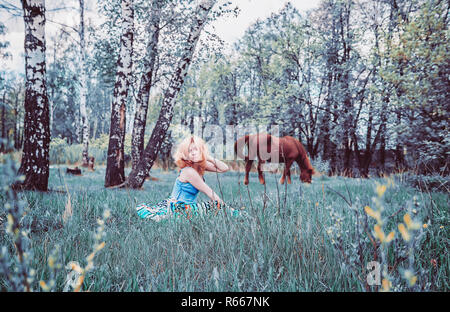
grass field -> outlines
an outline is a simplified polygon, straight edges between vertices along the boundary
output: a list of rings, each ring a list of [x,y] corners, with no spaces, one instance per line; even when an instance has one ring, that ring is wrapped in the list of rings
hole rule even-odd
[[[84,171],[82,176],[65,175],[65,166],[51,168],[48,193],[24,192],[17,194],[25,212],[18,224],[27,234],[22,244],[27,256],[23,270],[33,291],[51,290],[58,291],[67,290],[66,279],[70,271],[79,272],[78,286],[81,291],[374,291],[386,289],[397,291],[449,291],[449,195],[443,192],[421,192],[409,186],[401,175],[385,179],[354,179],[338,177],[315,177],[311,185],[300,184],[297,175],[289,186],[275,184],[280,176],[266,172],[266,187],[259,184],[255,173],[251,173],[249,187],[242,185],[243,175],[236,172],[206,174],[206,182],[231,206],[242,210],[240,216],[234,217],[225,211],[189,218],[174,218],[157,223],[139,219],[135,212],[136,203],[154,203],[169,197],[177,172],[166,173],[156,169],[151,174],[160,181],[146,181],[142,190],[108,189],[103,188],[105,168],[99,166],[95,172]],[[2,262],[9,266],[10,275],[0,274],[0,290],[14,290],[11,280],[21,273],[19,254],[12,241],[21,234],[9,234],[11,227],[9,215],[13,200],[3,191],[0,209],[0,247],[4,245]],[[367,264],[377,260],[381,265],[381,277],[372,285],[367,285],[367,276],[373,269]],[[110,210],[109,218],[103,218],[105,210]],[[75,260],[80,267],[66,264]],[[207,200],[206,196],[199,194],[199,200]]]

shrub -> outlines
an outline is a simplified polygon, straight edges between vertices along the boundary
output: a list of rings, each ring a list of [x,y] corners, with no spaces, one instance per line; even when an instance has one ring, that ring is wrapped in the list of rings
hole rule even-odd
[[[433,191],[448,192],[450,185],[450,179],[448,176],[434,175],[424,175],[408,174],[404,174],[404,181],[409,185],[421,191],[428,192]]]
[[[68,145],[65,139],[55,138],[50,142],[50,147],[49,154],[50,164],[66,164],[68,165],[80,163],[82,162],[82,158],[83,144],[76,144]],[[108,140],[104,141],[109,137],[106,135],[102,135],[99,139],[93,140],[90,144],[89,151],[89,155],[94,157],[96,164],[105,164],[108,145]]]

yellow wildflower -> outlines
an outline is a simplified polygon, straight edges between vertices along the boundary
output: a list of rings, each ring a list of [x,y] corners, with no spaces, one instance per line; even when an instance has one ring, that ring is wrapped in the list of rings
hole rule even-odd
[[[394,238],[395,236],[395,232],[393,231],[391,231],[386,238],[385,241],[387,243],[391,242]]]
[[[72,270],[76,272],[81,274],[83,273],[83,269],[81,268],[77,262],[73,261],[72,261],[65,267]]]
[[[86,258],[88,262],[91,262],[93,259],[95,255],[95,252],[93,252],[88,256],[86,257],[88,258]]]
[[[376,235],[382,243],[385,241],[385,235],[382,229],[381,229],[380,225],[376,224],[374,227],[374,228]]]
[[[382,290],[380,290],[385,292],[390,291],[390,288],[392,284],[391,283],[388,279],[384,278],[382,281]]]
[[[14,224],[14,220],[12,214],[8,214],[7,217],[7,232],[11,233],[12,232],[12,228]]]
[[[382,197],[385,192],[387,188],[386,185],[377,185],[376,190],[377,193],[379,197]]]
[[[110,210],[108,209],[104,211],[103,216],[104,219],[108,219],[109,218],[111,214],[110,215]]]
[[[49,256],[48,261],[48,266],[51,268],[53,268],[54,264],[54,258],[51,256]]]
[[[406,226],[402,223],[401,222],[398,226],[398,228],[402,236],[405,241],[409,241],[410,240],[410,236],[409,233],[405,227]]]
[[[40,287],[45,291],[49,291],[50,289],[45,282],[41,280],[39,283]]]
[[[79,277],[76,284],[76,289],[75,287],[74,292],[79,292],[84,280],[84,275],[83,275]]]
[[[444,227],[445,226],[440,226],[440,229],[443,229]]]
[[[412,223],[412,221],[410,215],[407,213],[406,213],[403,218],[403,219],[405,222],[408,228],[410,228],[410,227]]]
[[[368,206],[365,206],[365,212],[371,217],[377,220],[378,223],[381,224],[381,215],[379,211],[375,211]]]
[[[407,226],[408,229],[412,229],[414,230],[420,228],[420,224],[416,222],[414,222],[411,218],[411,216],[407,213],[406,213],[403,218],[404,221]]]
[[[404,273],[404,278],[408,280],[409,286],[413,286],[416,282],[417,280],[417,276],[415,276],[411,270],[406,270]]]
[[[105,242],[100,243],[96,248],[96,251],[98,251],[104,248],[105,244]]]
[[[427,224],[423,224],[423,228],[425,229],[429,226]]]

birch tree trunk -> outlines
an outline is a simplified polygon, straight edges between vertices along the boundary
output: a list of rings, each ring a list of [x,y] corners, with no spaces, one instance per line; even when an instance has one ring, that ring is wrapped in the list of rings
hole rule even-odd
[[[122,32],[120,52],[117,64],[116,80],[114,90],[111,115],[110,131],[105,180],[105,187],[119,185],[125,181],[124,164],[124,144],[126,125],[126,104],[129,87],[131,83],[132,75],[133,34],[134,16],[133,0],[121,0],[122,12]]]
[[[157,46],[159,39],[160,9],[160,4],[161,0],[153,0],[150,21],[147,27],[147,32],[152,35],[149,43],[147,46],[147,55],[144,61],[145,62],[144,67],[146,71],[142,76],[140,84],[138,96],[136,100],[136,108],[133,127],[132,136],[131,156],[132,158],[132,170],[136,169],[144,149],[144,139],[149,98],[155,66],[155,62],[157,55]]]
[[[25,69],[26,79],[25,102],[24,135],[24,144],[21,164],[18,173],[25,176],[24,181],[16,183],[12,188],[19,189],[48,191],[49,163],[49,146],[50,140],[49,117],[49,110],[46,83],[45,42],[45,5],[44,0],[21,0],[24,13],[25,33]]]
[[[80,114],[81,134],[83,146],[82,157],[82,166],[87,167],[89,162],[88,158],[89,136],[89,128],[87,112],[86,104],[87,100],[87,78],[86,57],[85,38],[84,15],[84,0],[79,0],[80,8],[80,28],[79,32],[80,40],[80,54],[81,60],[80,68],[81,66],[80,81]]]
[[[340,64],[342,65],[340,69],[343,73],[340,73],[340,86],[342,94],[343,109],[341,112],[343,120],[343,131],[341,140],[341,143],[344,147],[344,152],[342,156],[343,169],[346,175],[351,174],[353,167],[351,163],[352,149],[352,140],[354,136],[355,128],[352,126],[355,124],[353,114],[353,109],[352,96],[350,88],[351,66],[352,41],[350,33],[350,18],[351,2],[343,4],[339,10],[340,14],[339,19],[339,27],[343,53]]]
[[[178,94],[183,84],[197,44],[202,30],[208,18],[208,15],[217,0],[203,0],[197,9],[197,13],[186,43],[186,47],[177,66],[176,70],[172,77],[168,88],[165,92],[163,102],[157,122],[154,128],[150,139],[136,168],[132,170],[128,178],[127,185],[132,188],[141,188],[156,158],[167,131],[170,125],[173,115],[173,108]]]
[[[5,123],[6,119],[5,117],[6,113],[6,89],[3,94],[3,99],[1,105],[1,137],[0,152],[4,152],[6,148],[4,141],[6,138],[6,127]]]
[[[19,129],[18,122],[18,115],[19,109],[18,105],[18,100],[20,92],[20,87],[19,89],[15,96],[14,115],[14,130],[13,134],[14,140],[14,149],[20,149],[18,142],[18,127]]]

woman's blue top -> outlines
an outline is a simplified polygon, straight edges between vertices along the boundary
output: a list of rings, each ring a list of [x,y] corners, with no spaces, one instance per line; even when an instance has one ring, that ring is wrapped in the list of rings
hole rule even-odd
[[[196,199],[199,192],[199,190],[194,187],[191,183],[187,182],[181,182],[178,178],[181,172],[181,169],[180,172],[176,180],[172,191],[171,198],[177,200],[177,202],[183,202],[187,204],[191,204],[196,203]]]

